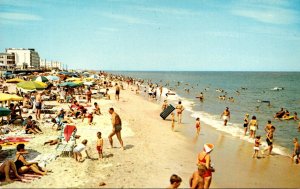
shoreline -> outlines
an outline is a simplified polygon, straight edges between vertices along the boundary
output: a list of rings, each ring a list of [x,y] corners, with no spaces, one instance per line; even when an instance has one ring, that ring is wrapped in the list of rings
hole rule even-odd
[[[289,159],[278,155],[257,160],[251,157],[253,152],[253,144],[240,140],[225,133],[214,130],[211,126],[201,123],[201,132],[199,138],[195,141],[193,137],[189,138],[185,134],[190,134],[189,129],[195,129],[193,120],[187,118],[191,115],[184,114],[182,126],[175,125],[175,132],[171,132],[171,123],[161,119],[159,115],[161,108],[159,103],[154,103],[127,89],[121,91],[121,97],[119,102],[115,101],[113,96],[111,101],[97,100],[104,115],[95,118],[97,125],[89,126],[85,123],[77,122],[78,132],[82,137],[76,143],[80,142],[86,137],[89,141],[88,145],[93,157],[97,157],[95,148],[96,132],[101,130],[104,140],[104,154],[106,158],[100,161],[87,160],[81,164],[76,163],[73,158],[59,158],[48,165],[55,172],[29,183],[14,183],[2,186],[3,188],[30,187],[49,187],[53,188],[70,187],[84,187],[96,188],[100,182],[106,182],[105,188],[113,188],[126,187],[132,188],[149,187],[160,188],[169,186],[169,179],[172,174],[178,174],[183,180],[180,188],[189,188],[188,179],[196,169],[197,154],[202,150],[203,144],[209,142],[214,144],[215,148],[211,156],[216,172],[214,173],[211,187],[233,188],[246,187],[256,188],[267,187],[299,187],[298,179],[300,175],[299,166],[291,163]],[[125,123],[122,131],[123,139],[126,150],[122,151],[119,147],[118,141],[114,138],[116,148],[107,150],[108,144],[107,136],[111,129],[110,118],[107,111],[110,106],[114,107]],[[44,153],[54,150],[55,146],[44,149],[42,145],[38,143],[50,136],[38,136],[27,146]],[[287,175],[283,177],[281,172],[276,171],[283,170]],[[61,177],[65,177],[62,184]]]

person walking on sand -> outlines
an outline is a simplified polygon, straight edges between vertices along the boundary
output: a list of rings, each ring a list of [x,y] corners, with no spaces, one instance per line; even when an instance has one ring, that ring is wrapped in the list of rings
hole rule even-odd
[[[119,101],[120,95],[120,86],[119,88],[118,83],[116,83],[115,86],[115,99]]]
[[[175,123],[175,115],[173,111],[171,114],[171,127],[172,131],[174,131]]]
[[[230,119],[230,114],[229,107],[226,107],[226,108],[222,114],[221,113],[221,118],[223,118],[224,122],[224,126],[227,126],[227,123]]]
[[[190,185],[191,189],[203,189],[204,187],[204,178],[205,180],[204,176],[207,171],[207,170],[206,166],[202,164],[198,164],[197,167],[198,165],[198,170],[193,173],[190,179]]]
[[[174,174],[170,177],[170,186],[167,188],[171,189],[175,189],[179,187],[182,181],[182,180],[178,175]]]
[[[163,104],[162,105],[162,113],[166,108],[167,110],[168,105],[167,100],[164,100]]]
[[[92,93],[91,89],[90,88],[89,86],[86,92],[87,105],[89,103],[91,103]]]
[[[163,86],[160,86],[159,88],[160,94],[160,98],[161,98],[163,91]]]
[[[182,114],[184,110],[184,108],[181,101],[179,101],[177,106],[176,107],[177,112],[178,122],[180,125],[182,122]]]
[[[113,129],[108,138],[112,149],[113,147],[113,141],[112,137],[115,135],[116,135],[120,143],[123,150],[125,150],[123,145],[123,141],[121,137],[121,133],[122,127],[121,119],[117,113],[115,112],[113,108],[110,108],[109,111],[110,115],[111,113],[112,119],[112,125]]]
[[[258,154],[260,149],[261,142],[260,139],[261,141],[261,136],[256,136],[256,138],[254,144],[254,153],[252,157],[254,158],[258,158]]]
[[[40,114],[41,114],[42,104],[42,97],[43,93],[37,93],[36,98],[35,104],[36,110],[36,118],[37,120],[41,119]]]
[[[252,116],[252,118],[249,123],[250,133],[250,138],[255,138],[256,132],[258,128],[258,121],[256,120],[256,116]]]
[[[198,118],[200,117],[196,118],[196,127],[197,137],[200,133],[200,118]]]
[[[210,154],[212,151],[214,147],[214,145],[212,144],[204,144],[203,151],[198,154],[198,159],[197,164],[200,164],[206,166],[207,170],[203,176],[204,180],[204,188],[209,188],[212,180],[212,172],[214,172],[214,168],[211,165],[211,159]]]
[[[298,164],[300,161],[300,144],[299,146],[298,138],[294,138],[293,140],[294,146],[293,153],[291,157],[292,159],[292,161],[294,161],[294,157],[296,157],[295,163]]]
[[[248,132],[249,118],[249,114],[246,114],[244,120],[244,125],[243,123],[244,129],[244,136],[246,136],[247,130]]]
[[[99,160],[103,158],[103,138],[100,136],[102,135],[101,132],[97,132],[97,144],[96,148],[98,152],[99,158],[98,157]]]

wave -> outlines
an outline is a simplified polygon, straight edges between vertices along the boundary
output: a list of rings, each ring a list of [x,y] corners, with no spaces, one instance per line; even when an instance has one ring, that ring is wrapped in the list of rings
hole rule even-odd
[[[209,114],[205,112],[201,111],[192,111],[190,116],[194,118],[200,117],[201,122],[203,122],[208,125],[216,129],[216,130],[224,132],[240,139],[254,144],[254,139],[250,138],[248,137],[250,136],[244,136],[244,129],[242,128],[242,124],[231,123],[229,122],[226,126],[222,125],[225,123],[218,116]],[[286,156],[289,156],[288,150],[284,147],[278,145],[274,145],[272,150],[274,153]],[[265,149],[268,147],[267,143],[263,140],[262,145],[263,149]]]

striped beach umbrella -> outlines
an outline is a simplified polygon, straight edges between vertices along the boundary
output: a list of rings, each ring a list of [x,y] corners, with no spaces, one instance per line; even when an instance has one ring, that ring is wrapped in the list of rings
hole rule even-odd
[[[34,81],[46,82],[50,81],[44,76],[39,76],[33,79],[31,80]]]

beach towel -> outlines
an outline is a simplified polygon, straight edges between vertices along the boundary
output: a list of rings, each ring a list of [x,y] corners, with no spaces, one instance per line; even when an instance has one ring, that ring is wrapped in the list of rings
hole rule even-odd
[[[29,161],[34,162],[38,162],[38,165],[41,167],[46,167],[46,165],[55,160],[57,160],[55,159],[59,156],[55,154],[39,154],[38,156],[31,160]]]
[[[68,125],[67,125],[64,130],[64,136],[66,141],[68,142],[70,139],[73,133],[76,129],[76,126]]]
[[[2,138],[0,140],[0,145],[2,146],[17,145],[21,143],[26,143],[30,141],[32,139],[29,137],[17,137],[10,136]]]
[[[34,180],[36,179],[40,179],[42,176],[43,175],[39,175],[32,173],[28,173],[24,174],[21,174],[22,179],[20,180],[16,179],[18,178],[13,178],[14,181],[24,182],[25,183],[29,183]]]

